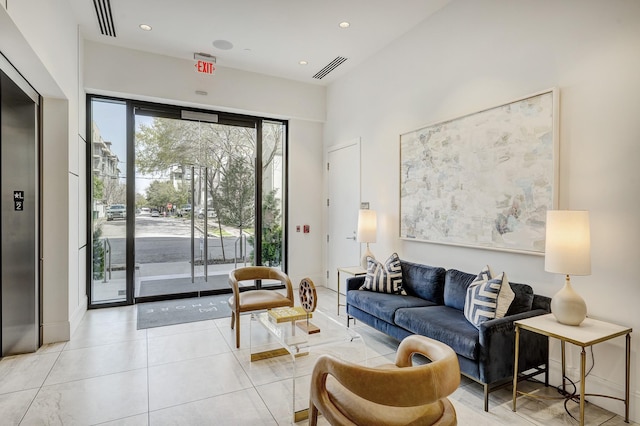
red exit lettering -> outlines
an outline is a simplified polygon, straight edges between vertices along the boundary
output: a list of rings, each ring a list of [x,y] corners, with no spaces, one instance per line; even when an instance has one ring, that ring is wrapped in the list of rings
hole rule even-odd
[[[199,59],[195,65],[198,73],[214,74],[213,73],[215,69],[214,64],[211,62],[204,61],[200,60]]]

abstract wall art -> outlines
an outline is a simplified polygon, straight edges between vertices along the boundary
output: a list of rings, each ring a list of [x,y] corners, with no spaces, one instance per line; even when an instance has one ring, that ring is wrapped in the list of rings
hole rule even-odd
[[[495,107],[421,128],[401,135],[400,144],[400,238],[411,240],[540,254],[544,253],[546,211],[557,206],[558,140],[558,90],[550,89]]]

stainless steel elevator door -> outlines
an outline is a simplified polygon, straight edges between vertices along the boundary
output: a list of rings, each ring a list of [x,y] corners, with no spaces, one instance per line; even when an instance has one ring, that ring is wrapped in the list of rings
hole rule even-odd
[[[1,201],[0,207],[1,213],[0,233],[1,245],[1,278],[0,285],[1,307],[0,331],[1,337],[1,356],[36,351],[39,345],[38,258],[38,211],[37,104],[4,71],[0,70],[0,149],[1,175],[0,179]]]

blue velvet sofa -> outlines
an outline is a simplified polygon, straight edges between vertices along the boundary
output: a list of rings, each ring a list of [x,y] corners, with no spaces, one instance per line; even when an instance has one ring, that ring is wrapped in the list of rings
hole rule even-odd
[[[402,273],[402,286],[408,295],[388,294],[359,289],[364,282],[365,275],[347,279],[346,308],[349,319],[354,318],[400,341],[409,335],[420,334],[440,341],[451,347],[457,354],[462,374],[484,386],[484,410],[488,412],[488,396],[490,392],[512,383],[515,347],[514,320],[550,313],[550,298],[534,294],[530,285],[510,283],[515,296],[504,318],[488,320],[477,328],[466,319],[463,312],[467,287],[476,278],[475,274],[401,261]],[[520,336],[519,369],[523,379],[545,372],[545,384],[548,384],[548,337],[522,330]]]

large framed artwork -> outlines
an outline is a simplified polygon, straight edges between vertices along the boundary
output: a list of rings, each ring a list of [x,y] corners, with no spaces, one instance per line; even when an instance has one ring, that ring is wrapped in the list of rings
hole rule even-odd
[[[400,238],[411,240],[540,254],[544,253],[546,211],[557,206],[558,142],[558,89],[551,89],[475,113],[427,126],[400,136]]]

